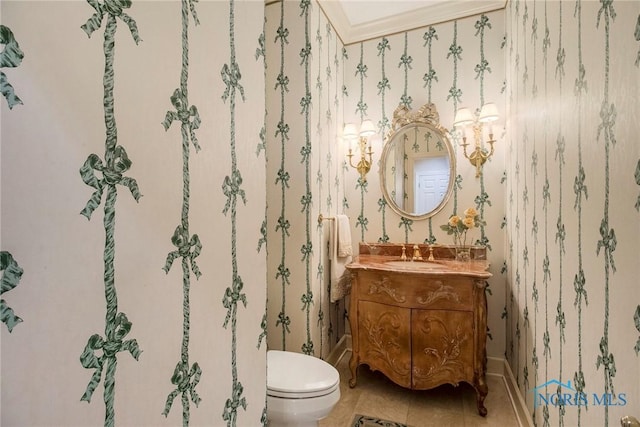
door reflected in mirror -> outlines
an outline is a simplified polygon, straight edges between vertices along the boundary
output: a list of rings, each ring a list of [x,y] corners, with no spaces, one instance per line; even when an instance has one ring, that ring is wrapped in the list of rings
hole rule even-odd
[[[394,114],[394,120],[385,144],[380,164],[380,180],[384,197],[391,208],[404,217],[415,219],[423,219],[434,215],[444,207],[453,189],[453,182],[455,174],[455,159],[452,145],[448,137],[447,131],[440,126],[434,104],[427,104],[415,113],[411,113],[404,107],[399,107]]]

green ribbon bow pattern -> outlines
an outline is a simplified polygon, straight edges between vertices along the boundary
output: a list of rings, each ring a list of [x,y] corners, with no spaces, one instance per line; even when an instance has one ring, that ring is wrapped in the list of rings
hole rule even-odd
[[[100,335],[95,334],[90,337],[80,359],[82,366],[87,369],[95,369],[91,379],[81,400],[90,402],[93,393],[100,382],[105,362],[111,360],[115,362],[117,353],[123,351],[128,351],[137,361],[141,352],[136,339],[124,341],[122,340],[131,330],[131,324],[124,313],[118,313],[115,318],[115,326],[108,335],[113,335],[104,340]],[[94,353],[98,350],[102,350],[102,354],[98,356]]]
[[[241,187],[243,180],[240,171],[236,169],[232,172],[231,176],[225,176],[224,181],[222,186],[223,192],[227,198],[223,212],[226,216],[226,214],[234,201],[236,200],[239,194],[244,203],[246,203],[245,191],[241,189]]]
[[[176,109],[176,111],[167,111],[164,121],[162,123],[165,129],[165,131],[168,130],[174,120],[180,120],[189,130],[190,138],[196,150],[199,152],[200,148],[194,131],[199,128],[201,121],[197,108],[193,105],[189,107],[187,99],[183,92],[179,89],[176,89],[170,99],[172,104]]]
[[[223,416],[223,420],[229,422],[233,422],[231,424],[235,425],[235,418],[237,414],[237,410],[240,406],[246,410],[247,403],[245,398],[241,397],[243,393],[243,388],[242,383],[238,382],[234,384],[233,389],[232,398],[226,400]]]
[[[105,186],[114,186],[118,184],[128,187],[137,202],[141,196],[136,180],[122,175],[130,168],[132,163],[129,159],[123,146],[116,146],[114,150],[106,152],[106,165],[102,162],[98,155],[94,154],[90,154],[80,170],[81,177],[86,184],[96,189],[87,203],[81,214],[90,219],[93,212],[99,205]],[[100,171],[104,177],[100,180],[97,178],[94,171]]]
[[[4,25],[0,25],[0,44],[4,45],[4,48],[0,54],[0,67],[10,67],[12,68],[17,67],[21,64],[24,54],[21,50],[11,30]],[[0,91],[7,101],[9,108],[11,109],[18,104],[22,104],[21,99],[15,94],[12,86],[8,81],[4,73],[0,71]]]
[[[241,301],[246,308],[247,304],[246,294],[242,293],[243,286],[243,282],[239,275],[235,275],[233,279],[233,288],[229,287],[226,289],[225,294],[222,301],[225,308],[227,308],[227,312],[223,326],[225,328],[226,328],[230,319],[231,319],[232,311],[237,305],[238,301]]]
[[[109,15],[114,18],[119,17],[128,27],[137,45],[141,41],[135,21],[122,10],[130,8],[132,4],[132,0],[106,0],[102,5],[96,0],[86,0],[96,11],[88,21],[80,27],[86,32],[86,34],[90,37],[94,31],[100,28],[104,15]]]
[[[183,226],[179,225],[176,229],[171,239],[172,242],[178,249],[169,253],[163,270],[168,273],[175,259],[179,257],[182,257],[189,260],[192,269],[197,279],[202,275],[194,259],[199,256],[202,249],[202,245],[197,234],[192,235],[190,239],[187,232]]]
[[[178,395],[182,393],[184,399],[188,399],[189,394],[196,407],[200,403],[201,399],[195,390],[196,387],[200,380],[202,372],[197,362],[193,364],[189,371],[187,363],[181,361],[177,363],[171,382],[177,387],[168,395],[164,410],[162,414],[167,417],[174,400]]]
[[[0,286],[0,294],[3,294],[17,286],[23,273],[23,269],[18,264],[10,253],[6,251],[0,251],[0,270],[3,271]],[[5,323],[9,331],[12,332],[13,327],[22,321],[21,317],[16,316],[14,312],[6,303],[4,299],[0,299],[0,320]]]
[[[244,88],[240,85],[241,75],[239,67],[236,62],[232,62],[230,66],[225,63],[221,71],[221,75],[222,79],[226,86],[226,88],[223,94],[222,98],[225,102],[230,96],[234,99],[235,95],[236,89],[240,91],[241,97],[243,101],[245,99],[244,92]]]

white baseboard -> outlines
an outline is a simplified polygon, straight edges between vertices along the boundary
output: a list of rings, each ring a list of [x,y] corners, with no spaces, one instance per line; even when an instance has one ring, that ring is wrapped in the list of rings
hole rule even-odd
[[[491,357],[487,357],[487,369],[486,373],[489,375],[493,375],[504,376],[504,359],[500,358]]]
[[[336,366],[340,360],[346,352],[352,350],[351,341],[351,334],[347,335],[343,335],[342,337],[326,358],[326,362],[332,365],[332,366]]]
[[[519,389],[512,371],[508,363],[505,359],[497,359],[502,361],[503,367],[503,376],[507,390],[519,423],[520,427],[533,427],[534,425],[532,417],[527,408],[526,403]]]

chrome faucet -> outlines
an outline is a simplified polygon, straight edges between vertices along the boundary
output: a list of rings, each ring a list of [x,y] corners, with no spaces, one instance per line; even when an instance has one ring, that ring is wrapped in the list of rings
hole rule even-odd
[[[420,260],[421,262],[423,259],[420,250],[419,246],[418,245],[414,245],[413,248],[413,254],[412,261]]]

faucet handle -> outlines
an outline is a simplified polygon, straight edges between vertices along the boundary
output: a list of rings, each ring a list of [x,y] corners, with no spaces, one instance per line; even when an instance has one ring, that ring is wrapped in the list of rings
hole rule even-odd
[[[429,245],[429,254],[428,261],[435,261],[433,253],[433,245]]]
[[[413,247],[414,252],[413,255],[413,260],[423,260],[423,258],[422,258],[419,246],[416,243]]]
[[[402,261],[406,261],[407,260],[406,249],[403,243],[402,247],[402,251],[401,258]]]

